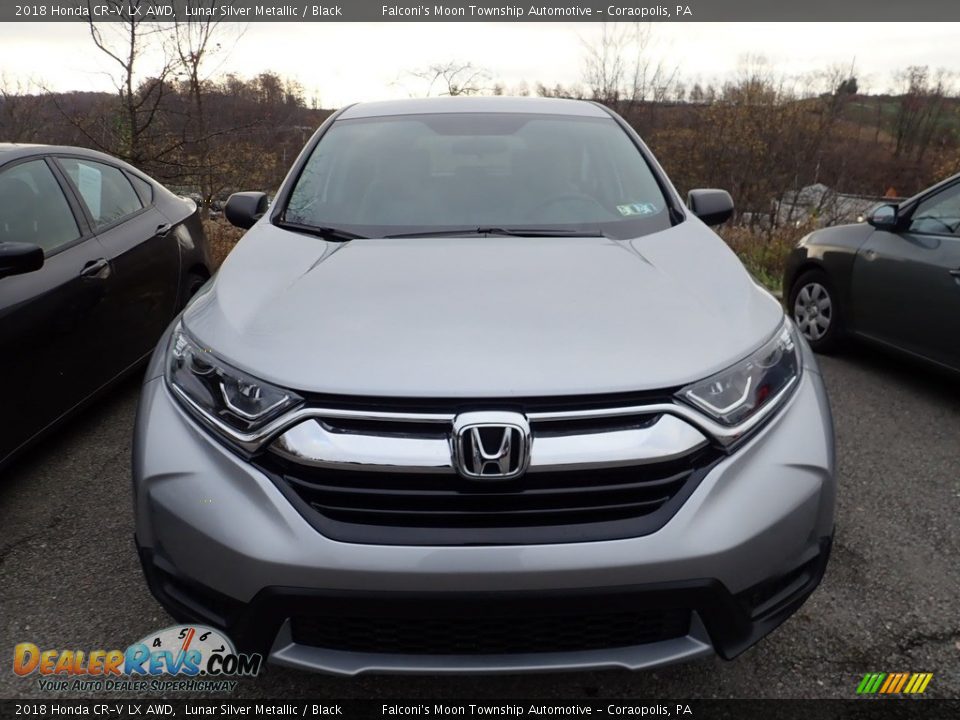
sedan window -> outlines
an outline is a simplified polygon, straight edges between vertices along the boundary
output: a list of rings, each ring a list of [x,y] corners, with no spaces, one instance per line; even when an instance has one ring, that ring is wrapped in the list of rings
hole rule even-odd
[[[81,236],[76,221],[60,186],[44,160],[34,160],[17,165],[0,173],[0,242],[18,242],[39,245],[48,256]]]
[[[98,229],[111,225],[141,209],[143,205],[139,197],[125,175],[118,168],[84,159],[70,158],[59,158],[59,161],[77,189]]]
[[[909,231],[918,233],[944,235],[960,235],[960,184],[956,184],[926,199],[919,204],[911,219]]]
[[[151,184],[135,175],[128,173],[128,177],[135,188],[138,194],[145,204],[150,205],[153,200],[153,190]]]

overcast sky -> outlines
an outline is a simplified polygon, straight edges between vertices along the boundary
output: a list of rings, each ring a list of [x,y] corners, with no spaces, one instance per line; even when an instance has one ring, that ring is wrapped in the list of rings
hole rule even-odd
[[[309,99],[316,97],[323,107],[335,107],[354,101],[408,96],[419,87],[404,73],[440,62],[469,62],[488,70],[494,78],[511,88],[526,80],[532,89],[539,81],[547,85],[577,83],[583,79],[584,44],[595,43],[602,27],[596,23],[250,23],[221,64],[221,69],[249,77],[268,69],[301,82]],[[871,92],[890,89],[894,72],[911,64],[960,71],[960,24],[942,23],[835,23],[665,23],[652,25],[654,56],[689,81],[721,81],[735,74],[745,55],[764,56],[779,75],[794,78],[836,65],[848,66],[855,60],[861,88]],[[93,46],[84,23],[0,23],[0,77],[7,85],[32,82],[58,90],[112,90],[105,59]]]

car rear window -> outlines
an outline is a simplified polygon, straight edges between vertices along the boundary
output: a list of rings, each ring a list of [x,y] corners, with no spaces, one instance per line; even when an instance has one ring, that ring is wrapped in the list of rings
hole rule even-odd
[[[111,225],[140,210],[144,206],[131,184],[120,169],[104,164],[79,158],[58,158],[61,164],[82,198],[97,228],[101,228]]]

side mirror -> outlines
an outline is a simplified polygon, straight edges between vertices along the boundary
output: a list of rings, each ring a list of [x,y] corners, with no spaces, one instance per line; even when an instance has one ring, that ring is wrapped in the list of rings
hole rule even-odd
[[[232,194],[228,199],[224,211],[226,218],[232,225],[244,229],[249,229],[265,214],[269,206],[268,196],[262,192],[239,192]]]
[[[878,206],[869,212],[866,218],[867,222],[872,226],[878,229],[893,231],[897,229],[899,224],[898,206],[893,204],[887,204]]]
[[[709,226],[719,225],[731,218],[734,210],[734,204],[730,195],[727,191],[719,189],[695,189],[688,192],[687,205],[692,213]]]
[[[32,272],[42,268],[44,261],[44,253],[41,247],[33,244],[12,242],[0,243],[0,278],[8,276]]]

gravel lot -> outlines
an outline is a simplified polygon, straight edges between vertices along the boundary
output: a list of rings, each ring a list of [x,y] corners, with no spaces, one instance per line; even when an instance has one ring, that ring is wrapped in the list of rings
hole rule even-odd
[[[959,380],[861,348],[839,357],[821,359],[836,418],[840,477],[839,523],[832,561],[822,586],[791,621],[732,663],[710,660],[644,673],[611,672],[523,676],[442,678],[330,678],[269,666],[257,679],[240,683],[234,695],[281,698],[636,697],[675,699],[702,697],[851,697],[864,672],[925,671],[934,673],[927,695],[960,698],[960,388]],[[49,648],[119,648],[171,622],[147,591],[134,551],[129,480],[130,435],[137,401],[137,381],[127,382],[8,469],[0,479],[0,654],[0,698],[42,696],[34,679],[18,679],[9,669],[14,644],[27,641]]]

